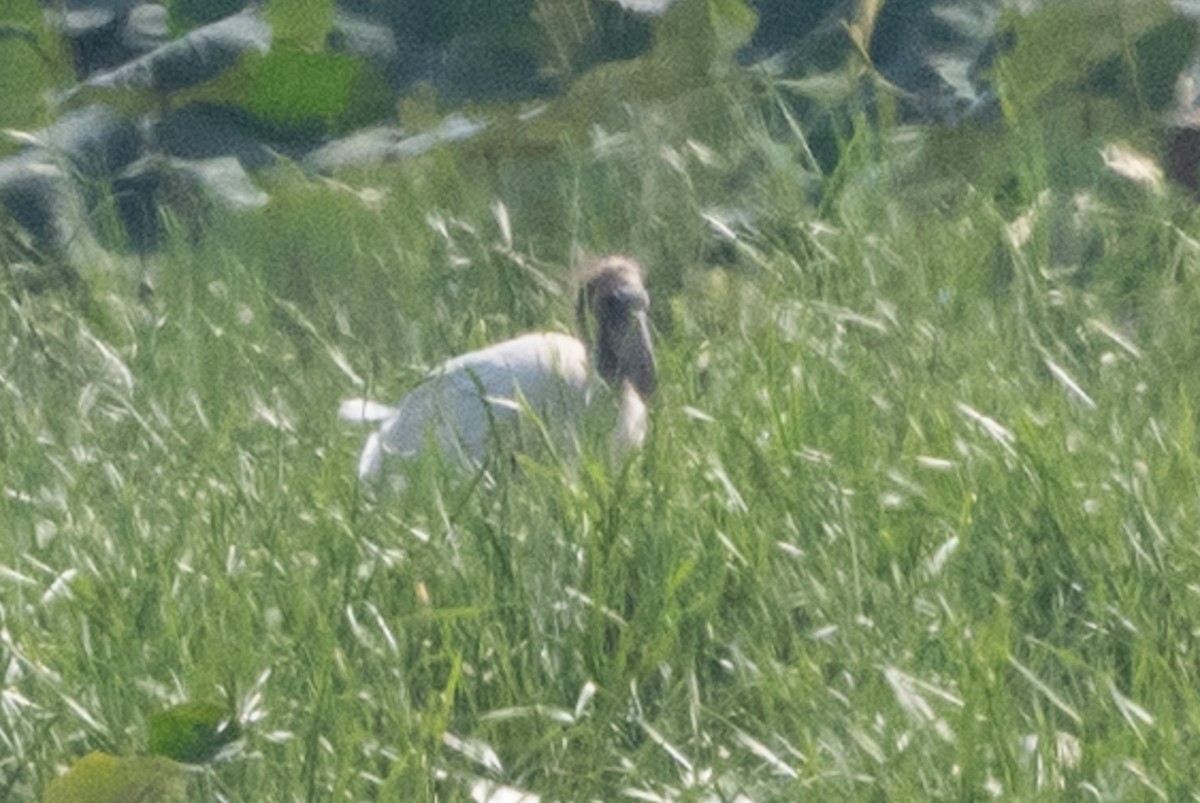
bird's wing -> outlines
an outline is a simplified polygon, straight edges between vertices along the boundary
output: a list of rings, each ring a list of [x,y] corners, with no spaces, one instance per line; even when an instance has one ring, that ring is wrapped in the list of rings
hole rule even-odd
[[[585,349],[578,340],[554,332],[524,336],[456,357],[440,366],[419,386],[402,399],[380,431],[384,451],[410,457],[420,450],[431,432],[444,454],[480,460],[484,457],[494,425],[519,415],[521,397],[538,413],[585,391],[588,378]]]
[[[550,377],[573,384],[581,384],[588,379],[588,359],[585,345],[576,338],[558,333],[531,333],[447,360],[433,375],[470,371],[476,375],[487,392],[496,395],[511,391],[514,381],[523,386]]]

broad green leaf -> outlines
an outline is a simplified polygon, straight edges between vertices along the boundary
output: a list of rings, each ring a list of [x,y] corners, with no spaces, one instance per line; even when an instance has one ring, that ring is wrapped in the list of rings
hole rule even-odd
[[[45,100],[55,88],[70,80],[71,70],[69,59],[56,35],[47,29],[42,10],[37,0],[8,0],[0,12],[0,99],[0,129],[8,128],[26,130],[39,127],[49,121],[49,112]]]
[[[110,27],[115,28],[135,4],[137,0],[71,0],[62,4],[63,8],[63,27],[68,36],[74,38],[79,36],[102,35],[103,30]]]
[[[91,99],[117,102],[133,111],[150,111],[159,104],[161,96],[206,83],[232,68],[249,52],[266,53],[271,48],[272,30],[260,12],[253,8],[197,29],[115,69],[94,76],[67,94],[65,100],[77,103]]]
[[[28,234],[34,247],[44,252],[54,252],[68,240],[70,227],[67,221],[69,214],[65,201],[68,181],[66,172],[38,158],[38,153],[20,154],[0,162],[0,219],[7,218],[20,225]]]
[[[214,703],[193,702],[183,704],[155,714],[150,719],[149,749],[151,753],[185,763],[202,763],[209,760],[224,746],[240,737],[240,725],[230,717],[227,709]]]
[[[1044,96],[1053,86],[1083,81],[1095,67],[1110,59],[1130,57],[1138,40],[1160,26],[1179,19],[1168,0],[1065,0],[1048,4],[1029,14],[1007,13],[1001,23],[1015,39],[1015,47],[1002,58],[1001,70],[1008,97],[1024,105]]]
[[[255,121],[245,110],[229,105],[192,103],[165,113],[153,128],[152,138],[165,155],[185,159],[208,159],[234,155],[247,168],[254,169],[269,166],[275,163],[277,157],[262,139]]]
[[[143,148],[142,138],[135,124],[106,106],[96,104],[64,113],[49,127],[34,134],[33,139],[44,152],[46,161],[68,161],[72,169],[80,176],[88,178],[103,178],[120,170],[138,158]]]
[[[715,66],[722,68],[732,63],[734,54],[751,40],[757,23],[757,14],[742,0],[708,0],[709,20],[715,42],[715,55],[718,60]]]
[[[0,161],[0,208],[27,231],[39,249],[52,253],[66,244],[82,225],[80,206],[72,201],[80,180],[104,179],[121,170],[137,159],[142,150],[142,140],[135,126],[106,107],[95,105],[65,113],[53,125],[22,137],[31,147],[14,156]]]
[[[902,4],[884,3],[881,10],[868,0],[860,5],[860,28],[852,26],[851,35],[869,44],[870,59],[888,81],[904,90],[911,105],[932,119],[955,119],[977,107],[981,99],[981,74],[994,50],[1001,0],[927,0]]]
[[[547,43],[541,61],[541,72],[564,81],[598,63],[633,58],[647,51],[651,45],[651,20],[643,15],[630,13],[611,0],[536,0],[533,16]]]
[[[304,164],[315,171],[327,173],[350,166],[363,166],[423,154],[440,145],[471,139],[487,129],[487,123],[455,114],[444,119],[439,125],[417,134],[409,135],[399,128],[381,126],[358,131],[348,136],[331,142],[311,152],[304,160]]]
[[[266,204],[268,200],[267,194],[256,186],[238,160],[231,156],[198,160],[172,160],[172,167],[201,186],[210,198],[231,209],[246,210],[258,208]]]
[[[323,48],[327,37],[333,27],[334,11],[334,0],[271,0],[266,10],[266,19],[270,24],[278,41],[285,42],[311,48]]]
[[[281,43],[268,54],[248,59],[237,78],[242,90],[231,99],[281,135],[307,136],[345,129],[384,116],[391,107],[392,97],[382,80],[368,64],[352,56],[338,53],[312,51],[290,43]]]
[[[706,81],[711,71],[723,72],[738,48],[747,43],[753,33],[756,17],[743,0],[685,0],[674,4],[655,24],[655,46],[649,56],[650,75],[646,77],[652,81],[661,81],[667,87],[683,87]]]
[[[1090,88],[1097,92],[1115,96],[1125,94],[1136,98],[1139,103],[1155,111],[1165,108],[1175,100],[1176,83],[1195,46],[1197,35],[1196,22],[1182,17],[1173,17],[1137,38],[1131,53],[1126,52],[1103,63],[1092,70],[1088,77]]]
[[[584,126],[603,120],[611,113],[621,114],[630,102],[675,99],[692,90],[711,85],[713,77],[721,75],[732,65],[735,51],[747,42],[753,32],[755,16],[743,0],[681,0],[655,21],[653,49],[644,56],[622,62],[603,64],[593,69],[576,81],[568,96],[555,111],[562,111]],[[547,115],[547,123],[553,124],[557,114]]]
[[[97,751],[78,759],[66,774],[50,782],[43,793],[43,803],[180,803],[185,800],[186,780],[180,764],[160,756],[133,757],[121,758]]]
[[[1150,136],[1174,94],[1175,80],[1194,47],[1195,25],[1174,11],[1168,0],[1066,0],[1046,5],[1027,15],[1008,14],[1004,22],[1015,45],[999,58],[992,74],[1008,127],[1015,136],[1026,137],[1031,158],[1023,164],[1033,175],[1043,173],[1062,186],[1090,183],[1101,163],[1097,153],[1104,142],[1118,139],[1136,142]]]

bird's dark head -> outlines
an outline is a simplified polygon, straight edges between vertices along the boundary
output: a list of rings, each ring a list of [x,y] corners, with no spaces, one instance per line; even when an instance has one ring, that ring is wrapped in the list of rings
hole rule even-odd
[[[644,286],[644,270],[635,260],[621,256],[607,256],[586,264],[580,272],[578,306],[577,311],[581,332],[589,343],[597,371],[604,380],[617,389],[623,381],[629,381],[643,398],[653,395],[658,384],[648,324],[649,298]]]

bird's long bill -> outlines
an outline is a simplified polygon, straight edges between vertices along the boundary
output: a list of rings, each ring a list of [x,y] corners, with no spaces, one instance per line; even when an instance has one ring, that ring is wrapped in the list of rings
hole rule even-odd
[[[618,366],[620,377],[629,380],[643,398],[649,398],[657,389],[657,377],[647,317],[643,310],[633,314],[631,322],[619,347]]]

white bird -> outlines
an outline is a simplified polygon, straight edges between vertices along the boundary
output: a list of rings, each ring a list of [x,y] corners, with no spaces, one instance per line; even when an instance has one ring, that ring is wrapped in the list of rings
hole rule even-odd
[[[528,407],[552,434],[577,433],[583,411],[597,393],[593,372],[618,394],[617,423],[610,437],[611,448],[619,454],[641,445],[646,434],[646,398],[655,392],[657,379],[647,320],[649,301],[643,282],[643,268],[628,257],[609,256],[588,264],[580,273],[577,313],[581,339],[554,332],[531,333],[453,358],[435,369],[394,407],[356,398],[342,403],[339,413],[345,420],[383,423],[368,437],[358,464],[358,478],[366,483],[379,477],[388,458],[411,459],[431,440],[450,462],[469,468],[481,466],[493,449],[501,447]]]

